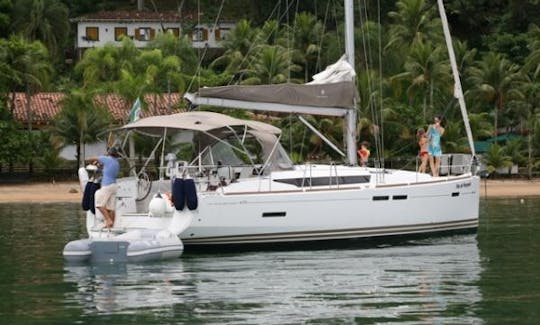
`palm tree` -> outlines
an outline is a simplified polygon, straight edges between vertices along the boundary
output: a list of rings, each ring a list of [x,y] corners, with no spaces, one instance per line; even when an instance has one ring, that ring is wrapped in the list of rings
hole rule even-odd
[[[85,158],[84,152],[81,152],[86,143],[92,143],[97,141],[98,135],[110,126],[110,117],[108,111],[104,108],[95,104],[94,98],[94,94],[78,89],[72,89],[62,101],[62,109],[55,117],[53,121],[52,133],[56,136],[63,140],[63,145],[76,144],[77,165],[79,166]]]
[[[279,46],[262,46],[257,55],[255,62],[252,63],[251,67],[247,70],[249,78],[244,80],[243,84],[274,84],[283,83],[288,80],[289,71],[296,71],[300,70],[300,67],[295,65],[291,65],[288,56],[288,52],[283,48]]]
[[[169,33],[160,33],[148,44],[147,49],[157,49],[161,50],[164,57],[175,56],[182,62],[180,69],[183,74],[193,75],[197,72],[198,60],[196,52],[186,34],[179,38]]]
[[[287,41],[285,37],[283,37],[284,34],[281,29],[278,21],[273,19],[266,21],[261,29],[259,36],[258,34],[260,44],[275,45],[287,46]]]
[[[11,89],[11,84],[15,77],[15,73],[8,62],[10,54],[8,50],[9,46],[9,41],[5,39],[0,39],[0,94],[8,93]]]
[[[503,57],[499,54],[488,52],[476,66],[470,69],[470,82],[476,86],[476,92],[484,95],[484,100],[493,105],[494,117],[494,132],[495,142],[496,138],[499,125],[498,124],[499,114],[505,107],[508,97],[512,97],[514,83],[520,78],[519,67]]]
[[[511,158],[512,164],[518,165],[524,161],[524,157],[522,153],[523,149],[522,150],[523,145],[522,140],[518,138],[519,139],[515,139],[507,141],[503,149],[504,149],[506,155]],[[510,175],[511,172],[511,165],[508,171]]]
[[[510,156],[506,155],[504,148],[500,146],[496,143],[492,143],[488,148],[487,152],[482,156],[482,160],[486,165],[489,173],[495,172],[499,169],[509,167],[513,164]]]
[[[387,47],[398,49],[408,48],[413,43],[419,41],[423,41],[428,39],[435,42],[442,39],[442,35],[440,25],[440,20],[436,18],[435,12],[432,6],[428,5],[425,0],[401,0],[396,3],[397,11],[392,11],[387,14],[394,21],[390,28],[390,35],[392,35]]]
[[[26,98],[26,106],[28,125],[28,130],[32,131],[32,120],[31,101],[32,95],[39,91],[47,82],[52,72],[52,68],[49,61],[49,56],[46,48],[38,41],[29,42],[20,36],[11,36],[8,41],[5,58],[8,59],[4,62],[10,67],[9,77],[11,85],[11,91],[13,92],[19,87],[25,90]]]
[[[252,27],[250,22],[246,20],[241,20],[222,43],[225,50],[224,54],[211,63],[210,68],[215,69],[223,66],[225,72],[233,76],[233,79],[239,80],[243,80],[243,73],[248,67],[249,63],[248,61],[249,57],[258,45],[259,36],[259,30]]]
[[[45,44],[53,59],[59,56],[60,51],[68,37],[70,28],[68,17],[68,8],[61,2],[57,0],[20,0],[14,2],[12,32],[22,32],[22,35],[31,40],[40,40]]]
[[[429,42],[415,42],[412,46],[405,67],[408,72],[406,75],[411,79],[411,83],[407,91],[409,98],[414,98],[418,92],[422,95],[423,118],[426,122],[426,114],[428,106],[430,114],[434,114],[434,93],[438,90],[448,90],[451,83],[451,79],[450,68],[447,62],[442,60],[443,49],[439,46],[435,47]]]
[[[110,83],[120,78],[121,70],[133,71],[135,63],[135,59],[139,56],[140,50],[137,49],[129,38],[124,37],[122,40],[122,45],[119,47],[111,45],[89,49],[85,53],[81,61],[75,67],[75,72],[83,76],[83,87],[107,89],[111,87]]]
[[[8,33],[9,26],[11,22],[10,12],[11,12],[13,6],[12,1],[0,1],[0,38],[2,38],[7,37]]]
[[[304,82],[308,82],[310,77],[316,72],[317,62],[321,48],[320,44],[322,43],[321,39],[324,35],[324,26],[316,17],[309,13],[303,12],[298,14],[295,18],[293,29],[294,43],[294,47],[297,51],[299,62],[304,66]]]
[[[444,150],[448,152],[456,153],[463,152],[468,152],[469,147],[468,144],[467,139],[464,133],[463,134],[463,129],[461,121],[447,121],[445,127],[444,138],[443,136],[444,144]]]
[[[527,134],[528,170],[528,174],[529,178],[532,177],[533,157],[534,148],[533,147],[533,139],[535,130],[540,127],[540,82],[531,79],[531,75],[533,78],[535,74],[525,75],[525,80],[521,83],[520,90],[522,97],[517,102],[517,106],[520,107],[521,119],[526,121],[524,124],[527,130]]]
[[[489,121],[489,114],[486,112],[482,112],[480,113],[468,113],[469,120],[472,132],[477,138],[487,138],[493,135],[493,125]]]
[[[522,72],[525,77],[522,87],[523,101],[525,105],[525,118],[527,122],[528,135],[527,140],[528,162],[528,175],[530,179],[532,176],[532,169],[534,164],[533,159],[534,147],[533,143],[539,143],[534,141],[535,136],[540,130],[540,28],[532,24],[528,31],[532,41],[530,45],[531,51],[525,60]]]
[[[529,29],[528,34],[531,36],[529,37],[531,41],[529,45],[530,50],[531,50],[525,61],[523,68],[524,73],[531,74],[533,79],[540,78],[540,27],[536,25],[532,24]]]

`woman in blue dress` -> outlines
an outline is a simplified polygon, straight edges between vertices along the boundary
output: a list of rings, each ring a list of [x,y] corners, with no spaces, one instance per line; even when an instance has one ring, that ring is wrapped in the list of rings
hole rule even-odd
[[[439,171],[442,153],[441,146],[441,137],[444,133],[445,129],[441,125],[441,117],[437,115],[434,119],[434,124],[429,125],[427,133],[427,136],[429,140],[428,147],[429,160],[431,171],[433,176],[437,177],[439,175]]]

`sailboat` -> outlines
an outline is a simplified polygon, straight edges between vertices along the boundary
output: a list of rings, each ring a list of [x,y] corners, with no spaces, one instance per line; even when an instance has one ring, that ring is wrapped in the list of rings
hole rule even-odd
[[[177,234],[185,246],[206,245],[238,245],[288,243],[433,233],[477,228],[479,209],[479,179],[468,165],[463,174],[438,177],[412,171],[357,166],[356,149],[356,104],[352,10],[352,0],[345,0],[347,45],[344,57],[314,77],[311,83],[300,85],[286,84],[254,86],[230,86],[202,88],[196,93],[188,93],[184,96],[192,108],[205,105],[254,110],[341,117],[346,120],[346,164],[293,164],[280,143],[281,130],[264,122],[244,120],[213,112],[197,111],[144,118],[123,126],[120,131],[159,138],[151,156],[160,149],[159,180],[149,181],[144,169],[148,163],[134,175],[120,179],[114,228],[104,232],[104,224],[98,212],[87,211],[87,228],[90,239],[119,236],[142,230],[156,233],[168,228],[170,233]],[[442,1],[438,0],[456,85],[455,93],[460,104],[473,156],[472,138]],[[196,150],[191,160],[177,160],[177,154],[167,144],[191,143]],[[182,227],[171,227],[171,223],[179,223]],[[310,129],[314,128],[300,116]]]

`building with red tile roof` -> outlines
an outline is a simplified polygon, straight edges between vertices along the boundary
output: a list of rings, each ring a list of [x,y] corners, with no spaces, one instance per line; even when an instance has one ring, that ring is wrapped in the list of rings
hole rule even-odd
[[[59,92],[42,92],[32,96],[30,101],[31,107],[32,128],[41,128],[51,124],[52,119],[62,110],[62,101],[66,94]],[[157,115],[163,115],[180,112],[184,110],[184,105],[182,101],[182,96],[179,92],[169,94],[144,94],[142,114],[143,117]],[[119,94],[109,94],[95,97],[96,103],[105,107],[110,112],[115,124],[122,124],[126,122],[133,103],[128,103]],[[12,110],[14,119],[19,122],[25,127],[28,125],[27,102],[25,93],[15,93]]]
[[[217,21],[207,22],[201,22],[196,13],[187,13],[182,15],[173,11],[156,12],[152,11],[116,10],[114,11],[101,11],[84,15],[70,20],[76,24],[76,31],[75,48],[80,59],[85,49],[108,45],[120,46],[124,36],[128,37],[133,40],[134,47],[143,48],[160,33],[171,33],[177,37],[188,36],[193,48],[203,48],[218,49],[222,48],[222,42],[235,26],[234,22],[221,19]]]

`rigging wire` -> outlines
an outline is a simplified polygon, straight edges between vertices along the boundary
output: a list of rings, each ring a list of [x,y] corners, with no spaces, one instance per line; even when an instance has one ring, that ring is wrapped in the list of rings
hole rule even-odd
[[[369,99],[366,107],[369,108],[373,125],[378,126],[377,130],[374,130],[374,137],[376,153],[378,164],[376,167],[384,168],[384,143],[383,139],[384,135],[383,126],[383,103],[382,98],[383,94],[382,83],[382,48],[381,25],[381,15],[380,0],[377,1],[377,21],[378,25],[377,32],[377,36],[378,42],[377,46],[378,56],[378,84],[376,85],[377,81],[373,79],[371,73],[371,67],[375,65],[372,55],[372,48],[368,22],[369,22],[368,6],[367,1],[364,1],[362,6],[361,0],[360,1],[359,9],[360,19],[362,23],[361,33],[363,45],[363,51],[366,64],[366,72],[368,97]]]
[[[206,45],[204,51],[201,56],[200,54],[196,72],[195,73],[192,77],[189,84],[187,88],[187,90],[191,89],[191,85],[192,86],[196,76],[198,76],[199,84],[200,87],[200,76],[202,68],[202,63],[204,60],[208,51],[208,47]],[[225,0],[221,0],[221,4],[213,24],[211,29],[215,31],[221,16],[224,5]],[[198,24],[200,27],[200,0],[198,2],[198,14],[197,12],[198,20]]]
[[[380,122],[381,124],[380,129],[381,137],[380,135],[381,147],[381,154],[382,168],[384,168],[384,127],[383,104],[383,86],[382,79],[383,81],[382,60],[382,46],[381,25],[382,27],[381,20],[381,9],[380,0],[377,0],[378,24],[378,45],[379,47],[378,51],[379,59],[379,98]]]
[[[327,4],[323,21],[323,28],[321,32],[321,36],[319,40],[319,46],[318,44],[319,49],[317,55],[317,60],[315,68],[315,71],[319,71],[322,69],[321,62],[321,53],[322,45],[324,38],[324,34],[326,31],[326,26],[328,14],[329,13],[330,1],[328,1]]]
[[[290,28],[287,28],[287,49],[288,53],[287,54],[287,58],[289,66],[290,68],[292,61],[291,63],[291,59],[290,32]],[[287,26],[289,26],[290,20],[289,14],[289,10],[286,10],[286,18]],[[290,69],[288,69],[287,82],[290,82]],[[289,7],[288,2],[288,0],[286,0],[286,8],[288,8]],[[293,30],[294,32],[294,28],[293,26]],[[295,22],[296,24],[296,19]]]
[[[253,42],[242,59],[241,63],[240,61],[240,66],[241,66],[245,63],[248,58],[250,59],[250,64],[255,60],[255,56],[250,56],[249,54],[253,51],[255,50],[258,45],[257,42]],[[267,16],[266,21],[273,17],[278,8],[281,8],[280,1],[278,1],[274,7],[274,8],[271,13]],[[278,17],[278,23],[281,21],[288,11],[290,7],[291,6],[287,6],[287,8],[285,8],[285,12],[282,16]],[[230,85],[235,81],[234,74],[230,79],[228,83],[228,85]],[[239,75],[239,80],[241,80],[245,74],[245,71],[241,71],[243,72]]]

